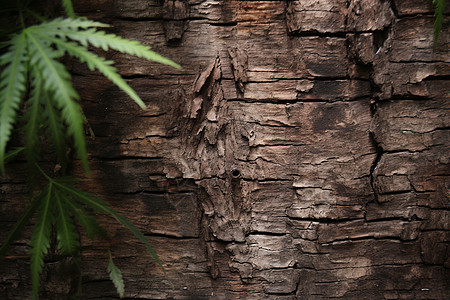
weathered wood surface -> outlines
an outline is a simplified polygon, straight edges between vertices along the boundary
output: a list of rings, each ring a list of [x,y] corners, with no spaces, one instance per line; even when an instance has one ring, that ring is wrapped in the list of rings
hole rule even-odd
[[[449,281],[449,167],[450,85],[449,28],[445,25],[437,47],[433,47],[433,6],[426,0],[360,1],[328,0],[288,1],[136,0],[96,1],[76,0],[76,8],[79,13],[114,25],[111,31],[126,37],[142,41],[182,65],[182,71],[116,54],[108,54],[117,61],[117,67],[148,105],[148,110],[142,111],[123,94],[98,75],[75,63],[71,67],[83,98],[82,104],[96,137],[89,145],[92,176],[83,183],[85,188],[108,201],[142,230],[156,249],[166,269],[167,278],[130,234],[109,218],[103,218],[114,242],[111,250],[124,275],[127,299],[450,299]],[[84,299],[111,299],[117,297],[106,273],[106,247],[110,245],[104,241],[85,253],[83,273]],[[1,227],[10,228],[22,209],[18,204],[26,198],[24,177],[18,162],[1,181]],[[25,299],[30,291],[27,260],[11,258],[2,263],[0,275],[0,298]],[[42,292],[44,299],[63,299],[75,282],[58,276],[58,262],[48,261]],[[13,249],[16,255],[27,253],[27,234]]]

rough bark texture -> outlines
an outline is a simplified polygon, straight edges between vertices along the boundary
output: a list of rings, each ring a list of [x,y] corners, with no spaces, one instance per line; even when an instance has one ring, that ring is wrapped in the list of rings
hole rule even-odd
[[[83,183],[84,188],[108,201],[142,230],[156,249],[165,267],[166,276],[128,231],[109,218],[103,217],[113,241],[111,250],[124,276],[127,299],[450,299],[449,166],[450,86],[449,29],[445,24],[437,47],[433,47],[433,8],[430,0],[309,0],[289,1],[135,0],[97,1],[76,0],[76,10],[82,15],[113,24],[112,32],[142,41],[183,66],[181,71],[114,53],[108,55],[116,60],[118,69],[148,104],[148,110],[140,111],[135,104],[98,74],[92,74],[82,65],[72,64],[72,72],[83,99],[82,104],[96,137],[89,142],[91,177]],[[108,243],[86,242],[94,248],[84,253],[82,285],[85,299],[111,299],[117,296],[106,272]],[[25,175],[17,162],[2,180],[1,208],[2,240],[22,209],[18,204],[26,198]],[[0,299],[23,299],[29,297],[30,289],[27,258],[9,257],[0,264]],[[73,279],[59,276],[61,261],[49,259],[43,277],[42,295],[44,299],[62,299],[76,285]],[[15,256],[28,250],[27,233],[12,249]]]

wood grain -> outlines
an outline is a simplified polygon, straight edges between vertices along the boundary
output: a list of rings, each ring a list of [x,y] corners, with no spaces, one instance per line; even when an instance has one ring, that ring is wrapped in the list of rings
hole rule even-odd
[[[84,243],[94,246],[83,255],[83,299],[110,299],[117,297],[107,274],[105,249],[109,246],[124,276],[127,299],[449,299],[449,190],[450,62],[448,54],[449,28],[444,25],[437,47],[433,46],[433,22],[431,1],[333,0],[271,1],[153,0],[77,1],[76,10],[81,14],[113,25],[110,31],[128,38],[139,40],[184,66],[179,70],[115,53],[107,53],[108,57],[115,59],[117,68],[149,107],[143,112],[112,84],[73,61],[70,66],[82,97],[82,103],[96,138],[88,142],[92,176],[83,181],[84,188],[107,201],[132,221],[149,239],[163,262],[166,276],[131,234],[106,216],[102,218],[114,243],[103,241],[95,244],[83,238]],[[20,211],[18,204],[25,198],[25,186],[16,161],[1,182],[0,204],[3,240]],[[0,273],[0,299],[24,299],[30,295],[27,260],[9,260],[3,264]],[[42,290],[43,299],[63,299],[75,281],[56,276],[61,261],[47,263]],[[20,239],[11,253],[26,253],[27,239]],[[83,176],[81,167],[75,164],[73,173]]]

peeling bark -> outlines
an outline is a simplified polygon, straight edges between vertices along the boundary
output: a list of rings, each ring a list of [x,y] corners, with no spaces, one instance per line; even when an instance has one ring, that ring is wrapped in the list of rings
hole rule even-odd
[[[430,1],[339,0],[301,1],[208,1],[192,0],[148,1],[136,0],[107,2],[76,0],[77,11],[96,20],[112,23],[114,33],[140,40],[183,66],[181,71],[113,53],[118,69],[149,106],[142,112],[122,93],[105,80],[79,64],[71,66],[75,81],[81,92],[84,109],[97,138],[89,143],[92,176],[83,183],[84,188],[103,198],[140,228],[154,246],[164,265],[165,275],[129,233],[107,217],[102,218],[114,243],[111,250],[124,276],[126,298],[153,299],[449,299],[449,191],[450,63],[448,52],[449,28],[445,25],[437,46],[433,47],[433,8]],[[106,249],[111,242],[93,243],[83,237],[83,244],[93,247],[83,254],[82,285],[85,299],[109,299],[117,297],[106,272]],[[28,250],[27,233],[15,245],[0,271],[0,298],[23,299],[30,295],[27,258],[17,258]],[[0,199],[1,221],[5,229],[11,228],[21,210],[17,203],[26,199],[26,185],[20,162],[16,162],[2,179]],[[73,279],[61,279],[57,270],[64,261],[48,261],[42,292],[43,299],[63,299],[76,285]],[[76,163],[73,174],[81,174],[82,170]],[[3,240],[8,231],[2,229],[0,236]]]

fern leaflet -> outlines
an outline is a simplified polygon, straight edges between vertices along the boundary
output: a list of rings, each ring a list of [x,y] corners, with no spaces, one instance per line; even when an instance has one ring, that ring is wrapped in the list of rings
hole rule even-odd
[[[138,229],[123,216],[116,211],[112,209],[106,208],[110,211],[107,212],[111,215],[118,221],[123,225],[133,232],[136,237],[142,242],[143,242],[146,247],[147,251],[162,268],[162,264],[157,255],[155,251],[142,232]]]
[[[438,40],[439,34],[442,28],[443,18],[443,16],[445,8],[446,0],[433,0],[433,5],[434,3],[436,7],[434,15],[435,16],[434,31],[434,44],[436,45]]]
[[[120,269],[116,267],[112,259],[112,257],[110,252],[108,249],[109,257],[109,263],[107,269],[108,272],[111,280],[116,288],[116,289],[119,294],[120,298],[123,298],[124,292],[124,283]]]
[[[40,126],[42,123],[42,109],[41,104],[42,94],[42,81],[39,73],[34,69],[31,73],[33,78],[31,95],[27,102],[27,108],[24,119],[25,119],[26,123],[24,127],[25,133],[25,151],[28,164],[33,168],[38,159],[39,155],[39,150],[38,152],[40,141],[39,142],[40,130]]]
[[[75,17],[75,14],[71,0],[62,0],[62,4],[66,13],[68,17],[73,18]]]
[[[44,88],[48,93],[52,95],[51,99],[55,101],[58,108],[62,110],[62,116],[68,127],[68,134],[73,137],[76,150],[86,172],[89,171],[87,159],[87,155],[84,137],[83,126],[83,118],[80,106],[73,100],[79,98],[70,81],[71,76],[62,64],[54,59],[60,57],[63,53],[54,51],[49,45],[47,41],[39,39],[39,36],[32,35],[32,31],[27,31],[27,36],[29,40],[30,56],[30,63],[34,65],[41,73],[42,77],[47,79],[44,84]]]
[[[62,250],[62,253],[70,255],[74,253],[78,250],[80,246],[78,238],[78,235],[75,231],[75,227],[73,221],[69,215],[66,203],[72,200],[61,195],[58,189],[54,189],[54,198],[56,206],[57,212],[57,217],[56,221],[57,229],[58,243],[59,241],[58,249]]]
[[[88,51],[83,47],[76,45],[78,44],[67,42],[63,42],[55,38],[42,35],[38,35],[44,39],[46,38],[52,41],[60,50],[65,51],[69,54],[78,58],[82,62],[86,62],[88,66],[91,70],[97,69],[106,77],[112,81],[116,85],[126,93],[143,109],[145,109],[146,105],[132,88],[123,80],[121,76],[117,73],[115,68],[111,66],[112,61],[107,61],[103,58],[96,55]]]
[[[41,274],[44,263],[44,256],[47,252],[50,245],[50,238],[51,226],[54,220],[54,216],[51,210],[53,207],[51,202],[52,190],[53,186],[51,182],[43,192],[44,196],[40,207],[30,244],[32,248],[30,251],[31,257],[31,267],[32,291],[33,299],[38,299],[39,293],[39,275]]]
[[[97,31],[91,28],[91,29],[71,33],[67,31],[63,32],[68,38],[78,41],[84,45],[90,44],[95,47],[100,48],[106,51],[110,48],[120,52],[125,53],[174,67],[180,69],[181,67],[177,64],[155,52],[150,50],[150,47],[141,44],[137,41],[134,41],[122,38],[113,34],[108,34],[103,31]]]
[[[75,199],[80,202],[97,211],[108,214],[112,216],[123,225],[133,232],[133,233],[139,240],[145,244],[148,253],[155,259],[158,264],[162,267],[162,264],[153,248],[150,244],[145,236],[131,223],[123,216],[113,209],[109,208],[107,204],[104,202],[91,196],[90,194],[82,191],[68,184],[62,184],[56,181],[53,181],[55,185],[64,190]]]
[[[110,27],[110,25],[99,22],[94,21],[84,18],[63,18],[59,17],[54,19],[50,21],[28,27],[29,30],[35,30],[47,32],[49,35],[56,36],[60,37],[65,40],[64,31],[69,30],[67,31],[74,32],[94,27]]]
[[[55,149],[57,155],[58,161],[64,168],[66,164],[66,149],[64,128],[64,124],[61,119],[57,111],[53,106],[50,95],[46,92],[44,92],[44,99],[45,107],[44,114],[45,120],[46,130]]]
[[[66,203],[70,210],[73,215],[85,230],[87,234],[90,239],[94,239],[95,236],[105,237],[106,233],[105,229],[100,225],[94,217],[84,212],[85,210],[79,204],[74,201],[67,201]],[[63,197],[69,197],[68,195]]]
[[[155,52],[150,50],[150,47],[143,45],[137,41],[125,39],[113,34],[108,34],[103,31],[97,31],[94,27],[109,27],[109,25],[82,19],[62,19],[58,18],[44,25],[41,30],[35,25],[32,30],[38,30],[50,36],[58,37],[63,40],[68,40],[68,39],[79,42],[85,48],[90,45],[104,50],[113,49],[118,51],[164,64],[177,68],[181,68],[179,65]]]
[[[11,45],[8,52],[0,57],[0,66],[7,65],[0,75],[0,169],[1,173],[4,173],[4,162],[7,142],[9,141],[10,136],[16,116],[16,110],[18,109],[20,101],[25,91],[26,87],[27,63],[28,59],[26,53],[27,42],[24,33],[13,37],[10,43]]]

